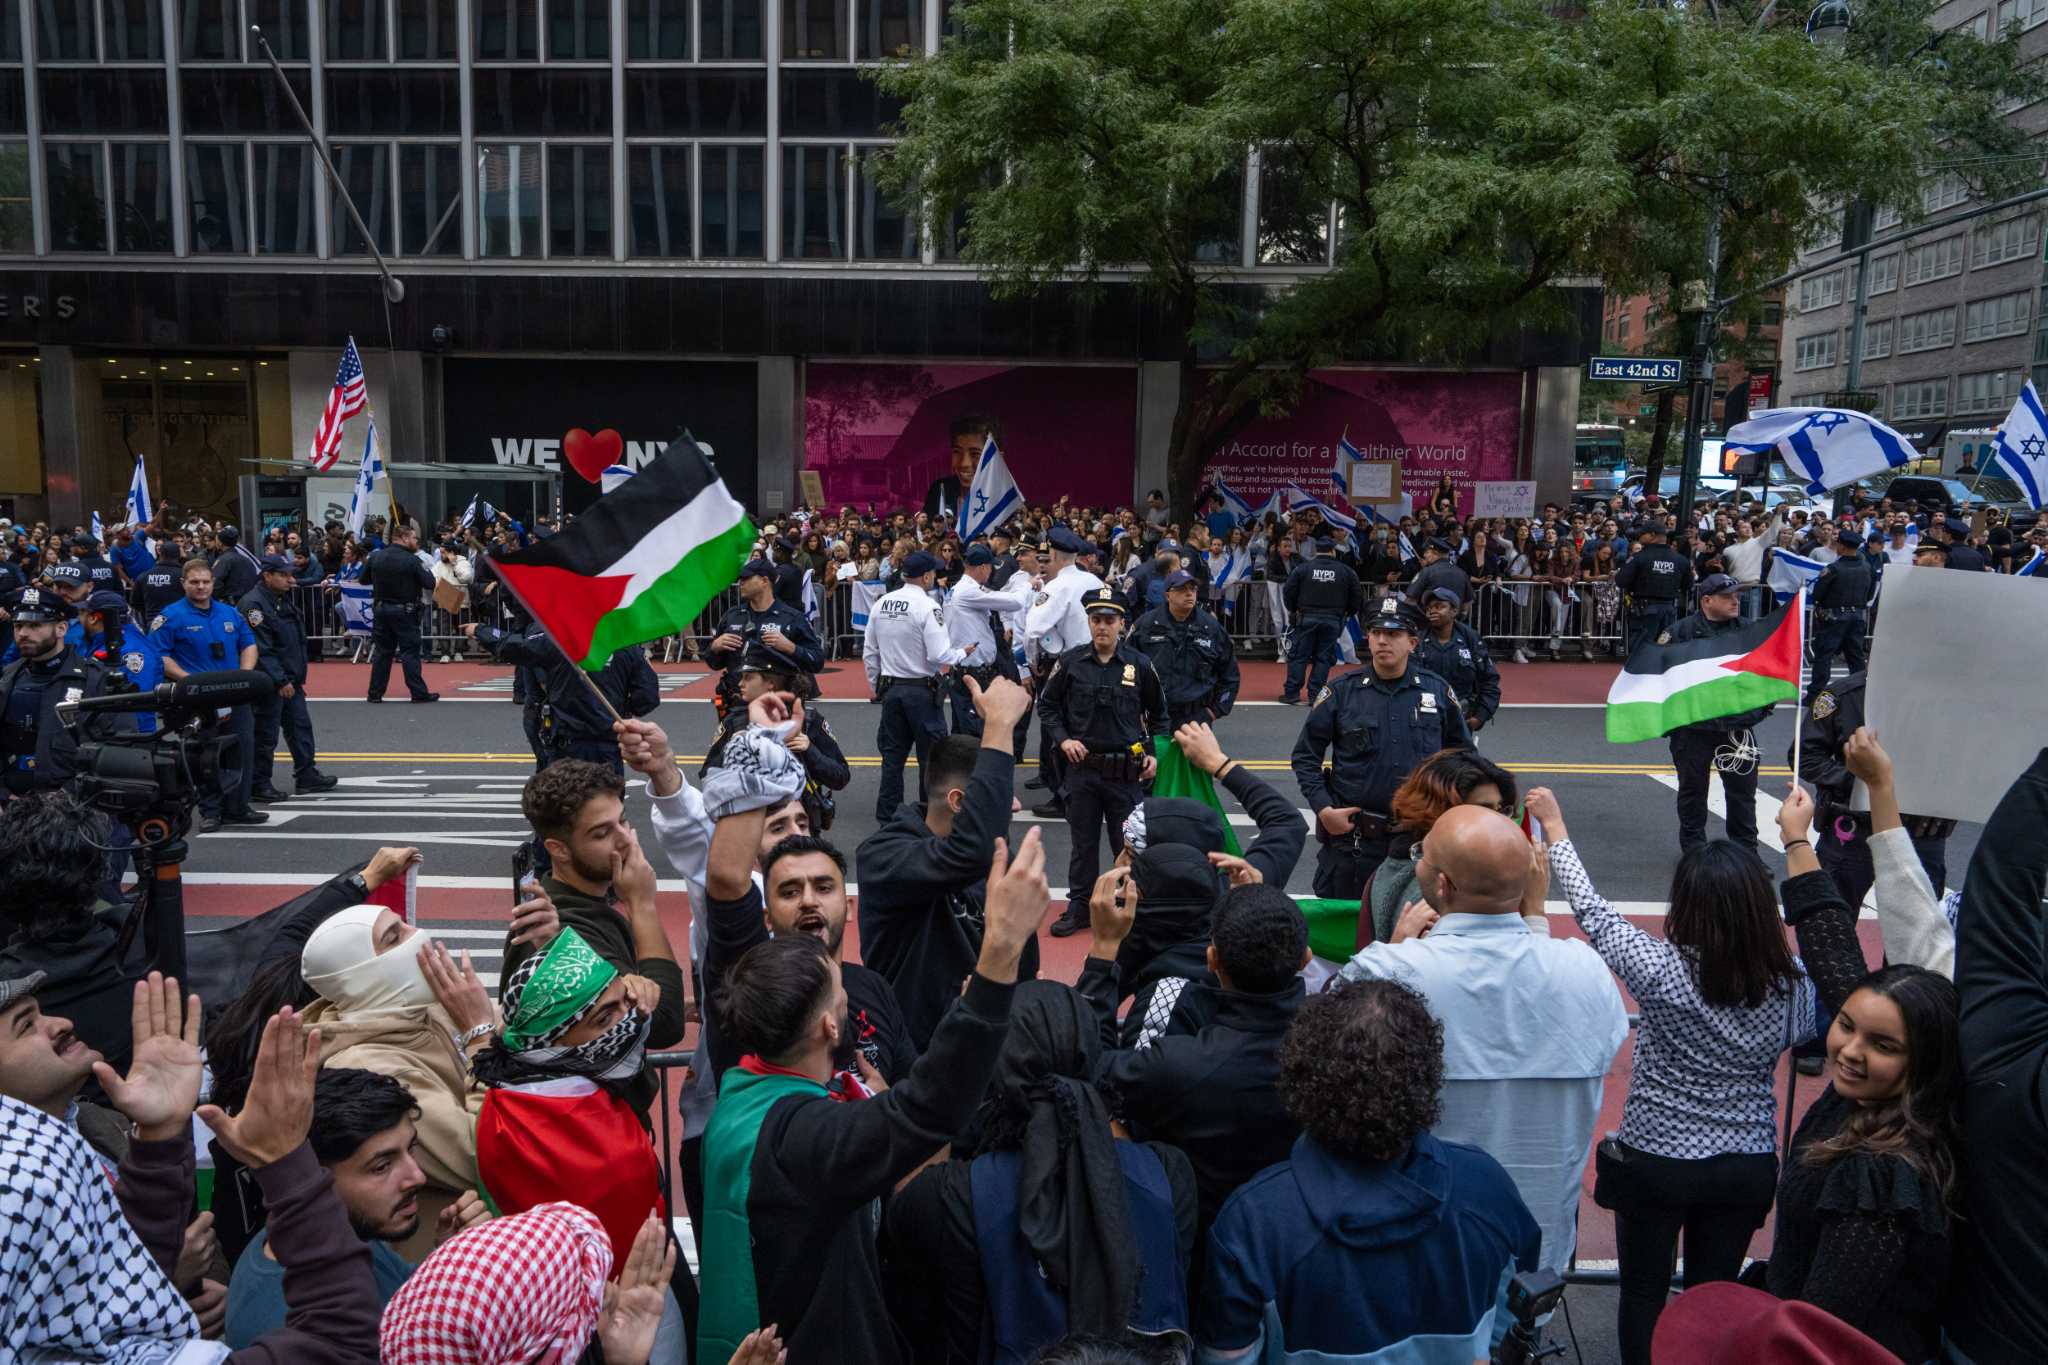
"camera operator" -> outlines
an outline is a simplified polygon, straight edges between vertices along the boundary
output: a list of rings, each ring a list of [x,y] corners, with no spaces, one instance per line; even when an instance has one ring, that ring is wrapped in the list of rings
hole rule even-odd
[[[231,605],[214,599],[214,572],[203,557],[185,561],[182,574],[184,597],[151,620],[151,642],[163,657],[165,676],[174,682],[194,673],[233,669],[252,670],[257,667],[257,643],[243,615]],[[223,756],[218,789],[201,795],[202,833],[213,833],[225,825],[259,825],[268,822],[268,814],[250,810],[253,780],[254,718],[251,706],[234,706],[227,726],[235,741],[236,766],[230,767]]]
[[[47,589],[24,588],[12,607],[15,642],[20,656],[0,671],[0,763],[4,763],[4,787],[7,798],[59,787],[73,777],[81,734],[60,722],[55,708],[67,698],[97,697],[108,691],[109,677],[119,672],[65,643],[65,627],[73,612],[69,604]],[[112,732],[119,724],[110,717],[89,720],[80,725],[86,739]]]

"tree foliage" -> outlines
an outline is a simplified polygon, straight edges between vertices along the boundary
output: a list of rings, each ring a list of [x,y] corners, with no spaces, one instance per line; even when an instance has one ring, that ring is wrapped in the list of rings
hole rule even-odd
[[[1952,35],[1925,53],[1933,0],[1869,0],[1847,51],[1812,46],[1793,15],[1764,24],[1730,6],[1649,8],[1606,0],[1566,13],[1534,0],[962,0],[940,53],[878,77],[907,103],[887,176],[894,193],[940,223],[964,217],[964,254],[1004,293],[1132,276],[1155,296],[1179,343],[1182,380],[1169,463],[1174,508],[1188,510],[1209,453],[1255,415],[1285,408],[1308,370],[1344,357],[1455,363],[1503,332],[1568,320],[1561,286],[1580,281],[1663,293],[1699,276],[1710,214],[1720,211],[1724,294],[1775,276],[1855,198],[1917,208],[1923,167],[1966,148],[1984,183],[2018,144],[1996,111],[2025,81],[2011,44]],[[1271,213],[1258,246],[1270,258],[1318,258],[1331,204],[1338,237],[1330,268],[1246,276],[1236,245],[1248,151],[1255,151]]]

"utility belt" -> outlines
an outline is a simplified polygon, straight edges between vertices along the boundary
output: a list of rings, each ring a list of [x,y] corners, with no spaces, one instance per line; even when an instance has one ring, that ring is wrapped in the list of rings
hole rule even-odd
[[[1858,838],[1867,838],[1872,831],[1871,812],[1853,810],[1847,807],[1826,802],[1817,809],[1815,825],[1817,829],[1832,830],[1840,821],[1847,821],[1853,827]],[[1946,839],[1954,833],[1958,822],[1954,819],[1901,814],[1901,825],[1912,839]]]
[[[373,610],[394,609],[404,610],[410,612],[417,612],[421,605],[418,600],[373,599]]]
[[[1676,609],[1678,603],[1676,598],[1645,598],[1632,596],[1629,603],[1631,612],[1642,613],[1665,608]]]
[[[1333,836],[1327,832],[1319,819],[1315,821],[1315,831],[1318,842],[1324,845],[1335,845],[1356,849],[1369,844],[1384,844],[1394,832],[1395,822],[1390,814],[1373,811],[1361,805],[1352,818],[1352,829],[1347,833]],[[1340,805],[1351,804],[1339,793],[1331,788],[1332,799]],[[1325,768],[1325,781],[1329,782],[1331,769]]]
[[[1852,619],[1861,620],[1864,615],[1864,609],[1857,607],[1831,607],[1817,609],[1817,614],[1827,620],[1847,620]]]
[[[1142,781],[1145,757],[1140,746],[1135,745],[1130,748],[1110,751],[1092,751],[1077,765],[1096,772],[1107,781],[1129,783]]]
[[[954,675],[960,690],[965,691],[964,678],[972,677],[985,690],[997,676],[1002,676],[1000,664],[993,662],[971,667],[955,665]]]
[[[880,679],[877,689],[877,698],[885,697],[893,687],[918,687],[926,690],[937,700],[944,682],[938,674],[922,677],[901,677],[884,675]]]

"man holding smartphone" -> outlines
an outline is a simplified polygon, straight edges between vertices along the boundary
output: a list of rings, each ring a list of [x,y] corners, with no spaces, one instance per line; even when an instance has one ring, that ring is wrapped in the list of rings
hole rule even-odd
[[[175,681],[200,672],[257,668],[258,647],[248,621],[234,605],[215,600],[213,569],[203,557],[185,562],[182,573],[183,599],[170,604],[149,622],[150,642],[162,658],[166,678]],[[262,825],[269,815],[251,809],[254,773],[255,720],[252,708],[245,704],[232,708],[228,727],[236,742],[223,756],[218,789],[201,795],[202,833],[212,834],[226,825]]]

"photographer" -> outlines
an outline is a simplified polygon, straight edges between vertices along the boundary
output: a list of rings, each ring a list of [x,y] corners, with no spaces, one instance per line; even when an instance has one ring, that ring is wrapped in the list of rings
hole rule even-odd
[[[0,763],[4,763],[4,787],[7,798],[60,787],[73,777],[80,740],[112,731],[118,723],[111,718],[86,721],[76,731],[60,722],[55,707],[67,697],[98,697],[108,690],[108,679],[120,671],[68,646],[62,636],[73,609],[59,597],[46,589],[24,588],[13,604],[14,642],[21,656],[0,670]]]

